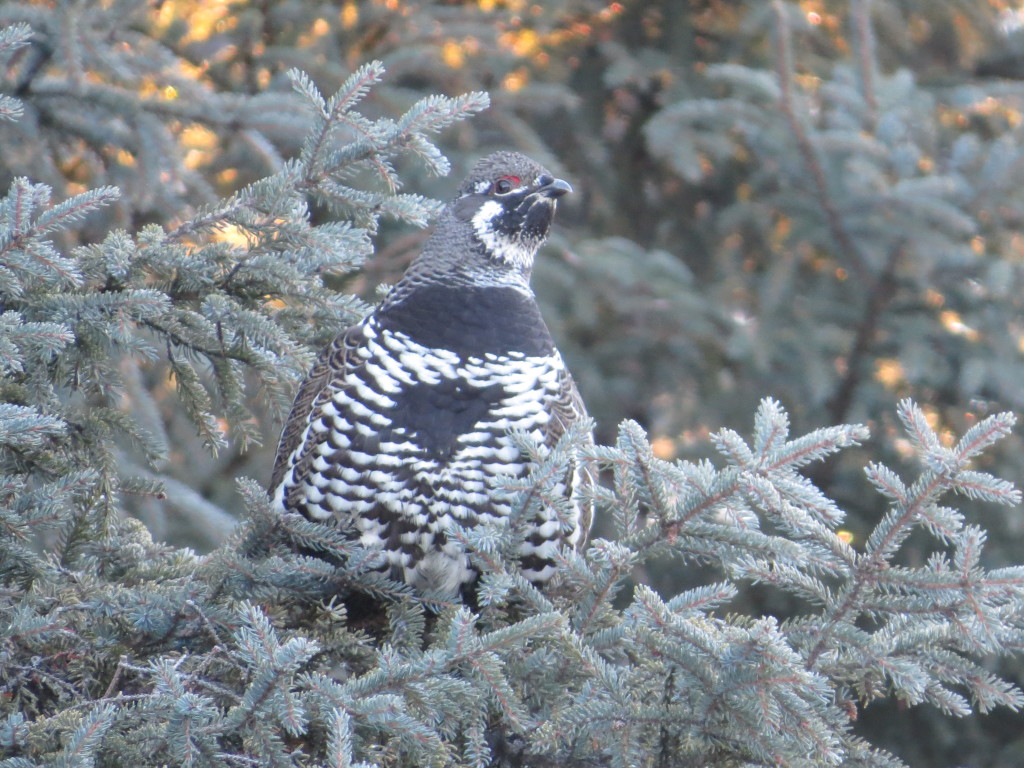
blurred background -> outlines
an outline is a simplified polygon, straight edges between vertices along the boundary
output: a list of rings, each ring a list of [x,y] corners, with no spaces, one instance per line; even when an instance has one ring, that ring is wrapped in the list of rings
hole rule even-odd
[[[20,98],[26,111],[18,122],[0,122],[0,189],[20,175],[51,185],[58,199],[108,183],[122,188],[121,201],[65,238],[64,247],[98,240],[111,229],[169,225],[280,168],[299,148],[310,119],[283,73],[299,66],[328,94],[359,65],[378,58],[388,74],[360,109],[370,117],[395,116],[426,95],[487,90],[493,106],[481,115],[448,130],[439,141],[454,165],[449,178],[427,176],[414,164],[399,169],[407,190],[446,200],[475,158],[501,147],[527,152],[574,185],[533,277],[547,319],[606,443],[624,418],[636,419],[648,430],[658,457],[695,460],[712,455],[707,434],[727,425],[747,433],[759,399],[774,396],[791,413],[794,434],[845,421],[869,424],[871,442],[815,469],[811,478],[848,512],[844,533],[856,547],[885,510],[862,476],[868,459],[902,467],[912,454],[893,421],[896,400],[911,395],[948,439],[992,411],[1024,411],[1024,188],[1024,9],[1007,0],[750,0],[551,0],[375,0],[328,2],[309,0],[82,0],[44,3],[0,1],[0,25],[30,22],[37,36],[0,71],[0,92]],[[152,472],[168,483],[168,500],[139,500],[136,511],[158,538],[206,551],[221,541],[242,508],[232,478],[245,475],[267,482],[283,414],[254,398],[263,445],[234,445],[211,457],[182,413],[166,368],[156,362],[128,379],[154,395],[152,413],[170,439],[170,459],[158,468],[125,465],[125,472]],[[953,721],[921,707],[892,719],[892,703],[868,707],[856,727],[916,767],[1024,765],[1020,717],[1008,712]],[[376,253],[361,272],[336,279],[336,288],[374,302],[417,252],[427,232],[386,221],[374,235]],[[969,518],[989,530],[988,566],[1024,562],[1024,520],[1020,512],[976,505]],[[983,469],[1022,484],[1024,459],[1019,436],[986,455]],[[669,562],[642,575],[667,594],[703,578],[692,566]],[[800,608],[774,592],[754,589],[735,610],[790,616]],[[911,541],[904,557],[920,563],[929,551]],[[216,237],[244,244],[244,234],[228,228]],[[1024,668],[1001,670],[1021,685]],[[313,210],[319,221],[339,212]]]

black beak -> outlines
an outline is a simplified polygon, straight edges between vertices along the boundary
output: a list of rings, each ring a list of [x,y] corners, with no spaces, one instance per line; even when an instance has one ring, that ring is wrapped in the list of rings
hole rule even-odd
[[[550,198],[556,199],[564,195],[573,191],[571,185],[567,182],[561,179],[551,179],[549,177],[540,179],[543,184],[538,190],[538,193]]]

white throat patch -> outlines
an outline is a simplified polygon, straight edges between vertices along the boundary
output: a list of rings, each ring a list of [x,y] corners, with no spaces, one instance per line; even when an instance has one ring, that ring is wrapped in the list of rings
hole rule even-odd
[[[491,225],[492,219],[500,215],[503,211],[503,206],[495,200],[489,200],[484,203],[473,217],[471,221],[477,236],[493,258],[520,268],[530,268],[533,263],[538,244],[528,244],[517,238],[510,238],[494,230]]]

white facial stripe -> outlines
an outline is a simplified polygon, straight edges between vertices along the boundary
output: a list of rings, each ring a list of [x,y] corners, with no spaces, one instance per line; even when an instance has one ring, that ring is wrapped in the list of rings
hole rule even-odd
[[[538,243],[528,244],[517,238],[510,238],[495,231],[491,225],[492,219],[500,215],[503,211],[503,207],[498,201],[489,200],[484,203],[473,217],[471,221],[477,236],[492,257],[498,260],[520,268],[528,268],[532,265]]]
[[[498,202],[494,200],[488,200],[483,204],[472,218],[472,222],[475,229],[479,235],[482,229],[486,228],[490,231],[490,220],[500,215],[503,210],[503,206]]]

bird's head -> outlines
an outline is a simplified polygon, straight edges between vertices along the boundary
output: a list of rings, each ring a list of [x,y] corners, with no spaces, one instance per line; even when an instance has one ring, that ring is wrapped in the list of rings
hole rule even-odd
[[[495,262],[529,272],[538,249],[547,237],[558,198],[573,190],[568,183],[555,177],[541,165],[520,153],[501,151],[480,159],[460,186],[457,199],[451,204],[451,210],[456,220],[472,227],[472,237],[480,252]]]

